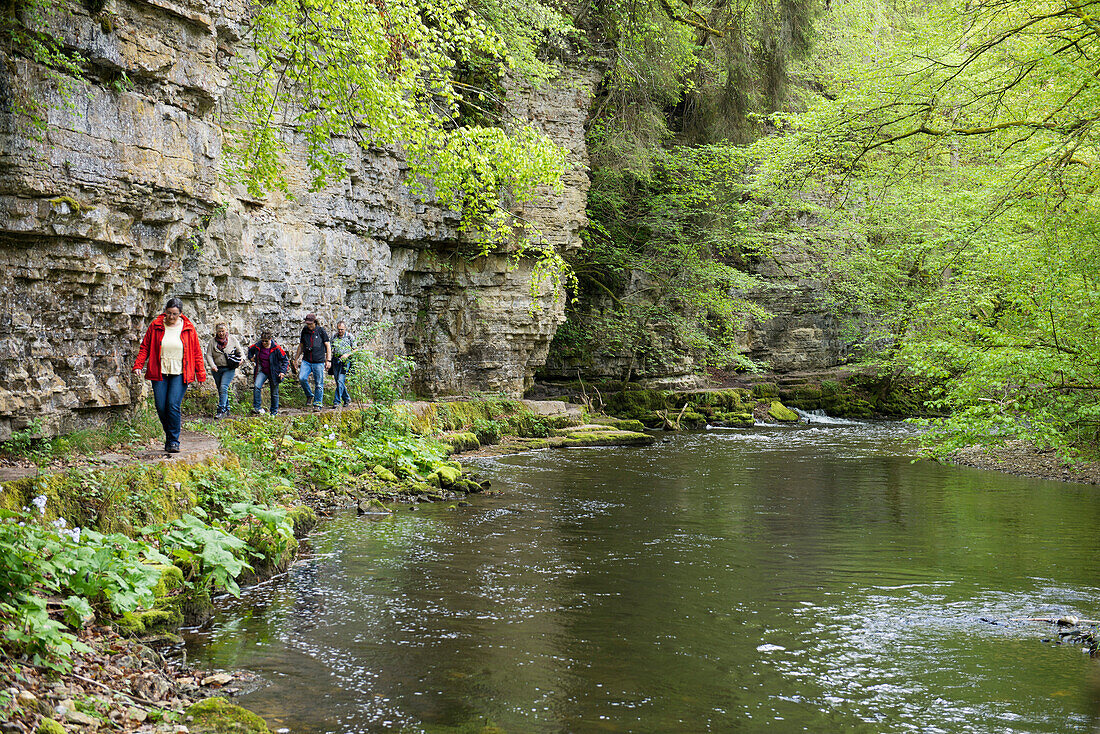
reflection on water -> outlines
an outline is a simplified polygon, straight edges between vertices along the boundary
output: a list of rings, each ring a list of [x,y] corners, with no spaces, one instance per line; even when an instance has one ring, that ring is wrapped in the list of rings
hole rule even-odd
[[[488,460],[482,467],[504,494],[477,498],[470,507],[435,506],[378,520],[342,514],[312,537],[318,555],[294,565],[287,576],[249,591],[188,643],[190,658],[207,666],[255,670],[263,681],[242,702],[293,732],[478,732],[490,724],[505,732],[841,731],[860,732],[1087,732],[1089,675],[1097,665],[1077,649],[1040,642],[1049,630],[1007,618],[1075,613],[1094,620],[1099,612],[1100,496],[1096,489],[914,462],[901,443],[902,425],[812,425],[808,427],[719,430],[677,435],[650,448],[552,451]]]

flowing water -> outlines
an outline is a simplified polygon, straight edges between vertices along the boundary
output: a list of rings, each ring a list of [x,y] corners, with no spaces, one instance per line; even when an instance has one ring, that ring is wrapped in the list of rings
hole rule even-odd
[[[226,607],[209,627],[189,635],[188,658],[197,665],[255,671],[258,683],[240,701],[291,732],[425,731],[430,732],[1090,732],[1090,682],[1100,664],[1074,646],[1053,644],[1051,626],[1008,619],[1068,613],[1100,619],[1100,489],[911,461],[901,425],[824,423],[814,425],[677,434],[653,447],[545,451],[479,462],[501,495],[471,497],[471,507],[426,506],[383,518],[340,513],[311,537],[315,554]]]

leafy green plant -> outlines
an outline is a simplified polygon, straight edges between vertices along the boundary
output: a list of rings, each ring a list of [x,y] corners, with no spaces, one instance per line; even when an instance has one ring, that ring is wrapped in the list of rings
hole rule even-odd
[[[93,530],[66,527],[63,519],[47,524],[41,517],[45,504],[43,496],[35,511],[13,512],[0,509],[0,639],[8,650],[27,657],[33,664],[64,670],[70,665],[66,657],[72,652],[87,649],[70,630],[81,626],[98,615],[119,614],[151,604],[159,573],[151,564],[168,563],[168,559],[150,545],[119,534],[104,535]],[[60,598],[63,621],[55,618],[50,612],[46,597]]]
[[[209,525],[194,514],[188,514],[168,525],[160,535],[162,548],[175,559],[184,570],[185,578],[189,584],[207,591],[221,587],[234,596],[240,596],[240,590],[236,578],[246,569],[252,569],[245,558],[250,552],[249,544],[220,527]],[[142,533],[153,534],[155,529],[147,528]]]
[[[497,421],[481,418],[477,418],[471,424],[470,429],[477,437],[479,442],[484,445],[487,445],[499,443],[502,433],[501,426]]]
[[[199,506],[213,517],[224,517],[228,515],[232,506],[252,499],[250,489],[245,483],[241,472],[219,467],[212,467],[207,471],[193,473]]]

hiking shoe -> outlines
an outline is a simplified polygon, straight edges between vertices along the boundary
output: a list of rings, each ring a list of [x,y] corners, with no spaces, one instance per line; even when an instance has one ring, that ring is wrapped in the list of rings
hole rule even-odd
[[[319,412],[319,411],[323,410],[323,405],[314,404],[311,406],[311,410],[315,412]]]
[[[180,443],[170,443],[166,445],[166,452],[176,454],[180,453]]]

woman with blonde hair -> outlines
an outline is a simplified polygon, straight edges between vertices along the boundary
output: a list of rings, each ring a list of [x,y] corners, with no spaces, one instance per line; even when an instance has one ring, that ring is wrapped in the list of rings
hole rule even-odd
[[[235,376],[236,371],[244,357],[244,351],[237,338],[229,334],[226,322],[218,322],[215,326],[215,334],[206,351],[206,362],[207,370],[213,373],[215,384],[218,390],[219,398],[218,407],[214,417],[218,420],[229,414],[229,388]]]

